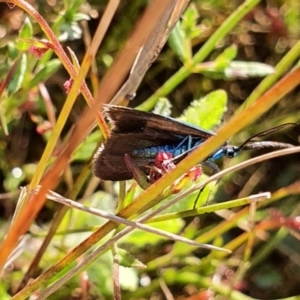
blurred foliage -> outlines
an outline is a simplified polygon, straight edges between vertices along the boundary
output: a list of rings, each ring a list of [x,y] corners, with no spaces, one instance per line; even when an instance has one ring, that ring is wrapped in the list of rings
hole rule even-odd
[[[259,209],[254,216],[244,215],[230,226],[226,222],[229,212],[222,211],[197,217],[162,221],[154,224],[158,228],[202,242],[221,246],[244,237],[246,220],[255,222],[258,232],[250,257],[245,261],[245,253],[249,246],[246,241],[228,257],[215,251],[210,252],[180,243],[169,241],[158,236],[137,230],[126,236],[117,244],[121,267],[120,278],[123,299],[163,299],[167,287],[174,298],[207,299],[247,299],[270,299],[300,296],[300,250],[299,232],[293,222],[299,214],[299,189],[292,189],[299,179],[300,169],[298,155],[291,155],[254,165],[223,178],[212,193],[206,192],[204,198],[217,202],[244,197],[263,191],[271,191],[279,200]],[[0,186],[2,195],[0,201],[0,235],[3,240],[14,213],[20,186],[29,184],[66,97],[64,86],[69,77],[49,47],[39,56],[29,49],[45,37],[38,24],[18,8],[11,9],[4,3],[0,3],[0,80],[8,83],[1,95],[0,114]],[[298,1],[264,1],[248,14],[215,48],[206,61],[197,65],[190,76],[156,104],[155,112],[173,116],[197,126],[212,129],[229,119],[264,77],[274,72],[274,67],[300,38],[300,6]],[[238,1],[202,1],[194,0],[174,29],[167,44],[142,81],[131,107],[145,104],[148,98],[183,65],[188,65],[194,55],[237,7]],[[32,1],[32,5],[40,12],[64,46],[73,50],[80,63],[85,53],[87,36],[93,35],[108,1],[67,1]],[[87,80],[93,94],[93,74],[101,79],[122,47],[145,8],[147,1],[122,1],[96,56],[96,75],[92,71]],[[19,250],[10,269],[5,270],[0,285],[0,300],[8,299],[16,291],[48,230],[59,206],[49,200],[27,236],[28,240]],[[44,255],[34,276],[39,275],[82,241],[94,230],[103,224],[104,219],[71,209],[65,216]],[[88,299],[113,299],[112,252],[106,252],[82,274],[75,276],[49,299],[78,299],[88,290]],[[240,144],[252,134],[286,122],[300,122],[299,87],[246,130],[233,138],[232,143]],[[67,197],[76,187],[76,183],[102,136],[96,129],[73,154],[69,168],[62,177],[57,192]],[[78,199],[84,196],[84,205],[114,213],[119,189],[117,184],[104,183],[100,185],[101,191],[95,192],[96,186],[92,178],[79,192]],[[61,143],[66,140],[86,105],[79,96],[61,136]],[[293,144],[299,144],[299,125],[283,132],[274,133],[270,139]],[[170,210],[174,212],[192,208],[197,192],[182,200]],[[253,151],[239,155],[234,164],[259,154]],[[141,191],[132,182],[128,198]],[[231,163],[225,159],[219,166],[223,169]],[[53,161],[60,150],[60,143],[53,153]],[[209,235],[216,227],[219,231]],[[235,208],[231,213],[239,213]]]

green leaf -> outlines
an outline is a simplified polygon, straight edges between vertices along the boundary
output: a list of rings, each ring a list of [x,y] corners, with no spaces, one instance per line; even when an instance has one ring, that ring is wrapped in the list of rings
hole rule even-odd
[[[197,26],[197,19],[199,18],[199,14],[196,5],[192,3],[192,4],[189,5],[184,14],[182,20],[182,27],[184,31],[185,32],[186,32],[188,38],[191,38],[190,33],[194,31]]]
[[[74,19],[72,20],[76,21],[80,21],[84,20],[89,21],[91,19],[90,16],[84,13],[77,13],[74,15]]]
[[[195,73],[199,73],[204,74],[208,77],[217,79],[222,78],[222,79],[226,78],[225,72],[226,68],[228,68],[237,54],[237,49],[236,45],[232,45],[224,50],[214,61],[210,61],[199,64],[195,67],[194,72]]]
[[[136,247],[143,247],[151,245],[154,245],[159,242],[164,241],[167,239],[163,237],[155,234],[150,233],[140,230],[135,230],[123,238],[122,238],[121,242],[124,243],[130,243],[134,245]],[[182,228],[184,226],[184,222],[180,219],[173,219],[175,220],[171,220],[159,222],[150,225],[152,226],[152,227],[164,230],[165,231],[177,234]]]
[[[0,282],[0,290],[1,300],[7,300],[11,299],[11,297],[6,291],[8,288],[5,284],[4,282]]]
[[[61,65],[61,63],[59,59],[52,59],[52,60],[47,62],[44,66],[42,66],[41,70],[34,76],[30,82],[28,82],[27,87],[30,88],[36,86],[41,82],[45,82],[48,78],[56,72]]]
[[[209,63],[202,64],[197,66],[198,70],[196,71],[210,78],[217,79],[225,79],[229,80],[236,79],[243,79],[257,77],[264,77],[270,74],[275,73],[275,69],[271,66],[263,63],[250,62],[236,61],[231,61],[224,69],[218,68],[213,65],[213,62]]]
[[[231,61],[236,57],[237,53],[237,46],[235,45],[231,45],[231,46],[225,49],[215,60],[215,69],[218,70],[223,70],[230,65]]]
[[[8,91],[11,93],[14,93],[20,89],[24,80],[24,78],[27,66],[27,58],[26,54],[22,54],[21,57],[20,61],[15,73],[14,74],[13,78],[8,87]]]
[[[185,111],[183,115],[179,119],[179,120],[187,122],[197,126],[208,130],[219,124],[221,119],[223,115],[226,110],[227,98],[227,93],[223,90],[217,90],[198,100],[194,100],[189,107]]]
[[[27,39],[32,37],[33,31],[32,25],[29,18],[27,17],[26,17],[23,25],[19,33],[19,38],[22,39]],[[19,39],[16,45],[17,49],[21,51],[26,51],[29,49],[30,45]]]
[[[72,63],[77,73],[78,72],[80,71],[80,64],[76,56],[76,55],[73,50],[69,47],[67,47],[67,48],[72,59]]]
[[[178,21],[171,33],[168,41],[171,48],[178,56],[181,61],[184,62],[188,56],[188,53],[186,53],[186,50],[184,46],[185,44],[185,36],[184,32],[181,27],[180,22]]]
[[[153,113],[165,116],[170,116],[171,114],[171,108],[172,106],[169,100],[168,99],[163,97],[164,98],[159,98],[158,102],[157,102],[155,107],[153,111],[152,111]]]
[[[271,66],[263,63],[251,62],[234,61],[230,63],[229,67],[225,69],[225,77],[230,79],[241,78],[262,77],[264,77],[270,74],[274,74],[275,73],[275,69]]]
[[[7,43],[7,56],[12,60],[18,59],[17,58],[19,53],[16,47],[16,44],[10,41],[10,42]]]
[[[194,29],[189,32],[189,36],[187,36],[191,39],[193,39],[200,36],[203,31],[203,28],[199,27],[201,26],[196,26]]]

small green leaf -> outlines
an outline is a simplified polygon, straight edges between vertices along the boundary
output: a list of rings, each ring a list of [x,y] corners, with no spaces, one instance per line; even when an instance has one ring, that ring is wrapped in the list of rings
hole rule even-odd
[[[6,287],[4,282],[1,282],[0,285],[0,290],[1,300],[7,300],[11,299],[11,297],[6,291],[8,290],[7,287]]]
[[[205,129],[210,129],[219,124],[221,119],[223,115],[226,110],[227,98],[227,93],[223,90],[217,90],[198,100],[194,100],[189,107],[185,111],[183,115],[178,119],[184,121]]]
[[[32,38],[20,38],[20,40],[30,45],[31,46],[38,48],[40,48],[45,49],[43,48],[49,49],[53,49],[53,45],[47,40],[44,39],[44,40]]]
[[[237,45],[235,44],[232,45],[226,48],[223,52],[219,57],[223,57],[222,56],[228,60],[232,61],[236,56],[237,54]]]
[[[11,93],[13,93],[17,91],[21,88],[26,70],[27,66],[27,58],[26,54],[22,54],[21,57],[20,61],[15,73],[14,74],[13,78],[8,87],[8,91]]]
[[[30,45],[21,40],[23,39],[27,39],[32,37],[33,32],[32,25],[29,18],[27,17],[26,17],[23,25],[19,33],[19,35],[20,41],[19,39],[16,45],[17,49],[21,51],[26,51],[29,49]]]
[[[91,19],[90,16],[84,13],[76,13],[74,16],[73,22],[74,21],[80,21],[84,20],[89,21]]]
[[[72,59],[72,63],[77,73],[78,72],[80,71],[80,64],[76,56],[76,55],[73,50],[69,47],[67,47],[67,48]]]
[[[171,48],[178,56],[181,61],[184,62],[188,56],[188,53],[186,53],[186,50],[184,46],[185,44],[185,35],[183,30],[182,30],[180,22],[178,21],[171,33],[168,41]]]
[[[216,79],[223,78],[221,79],[227,78],[225,72],[225,71],[230,65],[235,57],[237,53],[237,49],[236,45],[232,45],[224,50],[214,61],[205,62],[197,65],[192,72],[196,73],[200,73],[205,75],[208,77]]]
[[[11,42],[8,42],[7,45],[7,56],[12,60],[13,60],[17,59],[19,51],[18,53],[18,51],[16,47],[15,43]]]
[[[191,38],[190,34],[189,33],[193,32],[196,27],[197,23],[197,19],[199,18],[199,14],[196,5],[192,3],[193,4],[189,5],[184,14],[182,20],[182,27],[185,32],[186,32],[188,37]]]
[[[158,102],[157,102],[155,107],[153,111],[153,113],[154,113],[165,116],[170,116],[171,114],[171,108],[172,106],[169,100],[168,99],[163,97],[164,98],[159,98]]]
[[[231,45],[231,46],[225,49],[215,60],[215,69],[218,70],[223,70],[228,67],[231,61],[236,57],[237,53],[237,46],[235,45]]]
[[[191,39],[193,39],[200,36],[203,31],[203,28],[199,27],[201,26],[196,26],[194,29],[189,32],[189,36],[187,36]]]
[[[197,66],[197,73],[201,73],[210,78],[217,79],[241,79],[257,77],[264,77],[270,74],[275,74],[275,69],[271,66],[266,64],[253,62],[232,61],[234,62],[230,62],[228,66],[222,70],[220,68],[219,70],[213,66],[213,61],[211,64],[205,63]]]
[[[225,77],[230,79],[241,78],[260,77],[264,77],[270,74],[271,74],[275,73],[275,69],[271,66],[263,63],[253,62],[234,61],[230,63],[229,67],[225,69]]]
[[[52,60],[47,62],[41,69],[32,79],[29,83],[28,81],[28,86],[26,87],[30,88],[33,87],[37,85],[41,82],[45,82],[48,78],[56,72],[61,65],[61,63],[59,59],[52,59]]]

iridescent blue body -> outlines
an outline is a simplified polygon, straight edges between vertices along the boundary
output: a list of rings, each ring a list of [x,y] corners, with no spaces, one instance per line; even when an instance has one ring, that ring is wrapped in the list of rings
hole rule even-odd
[[[133,158],[134,157],[142,157],[155,158],[158,153],[165,152],[171,153],[173,157],[176,157],[183,154],[188,151],[192,148],[194,148],[202,144],[204,140],[200,140],[193,143],[187,144],[189,143],[182,143],[175,145],[154,146],[146,148],[134,150],[132,153]]]
[[[151,168],[155,163],[158,153],[169,153],[172,157],[172,163],[176,164],[193,150],[198,147],[209,138],[215,135],[215,133],[171,118],[155,114],[118,106],[112,106],[106,105],[104,111],[112,126],[112,130],[111,135],[99,149],[94,158],[93,169],[95,175],[103,180],[121,181],[133,178],[133,174],[128,168],[124,159],[124,155],[129,155],[137,166],[144,174],[149,175]],[[218,168],[213,161],[225,156],[229,158],[235,157],[242,150],[269,148],[284,148],[295,147],[290,144],[266,141],[258,142],[251,142],[254,138],[263,136],[290,125],[296,125],[293,123],[287,123],[259,133],[253,136],[247,140],[239,147],[227,144],[228,142],[212,153],[203,161],[198,163],[209,166],[216,172]]]
[[[185,146],[183,146],[179,148],[177,146],[173,146],[168,145],[164,146],[154,146],[147,148],[137,150],[133,150],[132,155],[132,157],[137,157],[154,158],[156,157],[158,153],[160,153],[167,152],[172,154],[172,157],[175,157],[182,154],[188,150],[189,149]]]
[[[198,147],[205,141],[201,140],[195,142],[190,145],[187,143],[176,145],[154,146],[137,150],[133,150],[132,155],[133,158],[150,158],[154,159],[158,153],[167,152],[172,154],[173,158],[186,154]],[[227,142],[226,145],[222,147],[212,154],[207,158],[213,161],[219,159],[225,156],[230,158],[235,157],[238,153],[238,147],[230,145],[229,146]]]

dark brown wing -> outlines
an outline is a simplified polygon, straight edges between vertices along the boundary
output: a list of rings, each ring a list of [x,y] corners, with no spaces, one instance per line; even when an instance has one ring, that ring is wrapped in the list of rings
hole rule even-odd
[[[103,180],[119,181],[131,179],[133,177],[131,172],[128,169],[125,163],[124,157],[125,153],[131,156],[133,150],[154,146],[158,144],[152,139],[147,140],[144,133],[129,133],[127,134],[113,134],[98,150],[94,158],[93,167],[93,171],[94,175]],[[153,158],[141,157],[135,158],[134,159],[135,164],[146,174],[150,173],[149,172],[149,168],[145,167],[150,165],[153,161]]]
[[[156,131],[159,133],[165,133],[167,137],[167,135],[171,136],[173,135],[186,137],[187,136],[195,137],[205,139],[215,135],[213,132],[167,117],[152,113],[140,111],[133,109],[125,107],[109,105],[104,105],[105,113],[113,127],[113,132],[117,133],[121,133],[140,132],[146,129]]]

